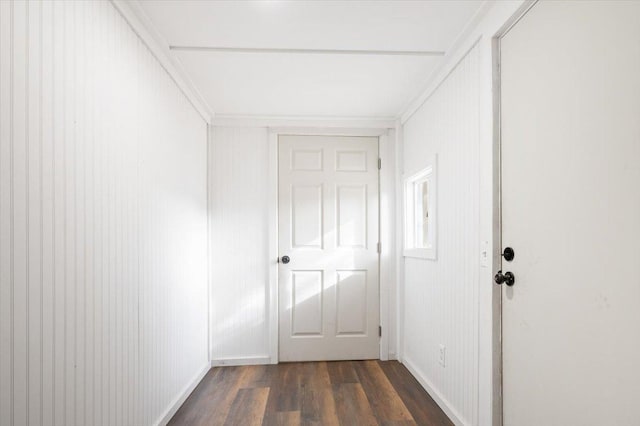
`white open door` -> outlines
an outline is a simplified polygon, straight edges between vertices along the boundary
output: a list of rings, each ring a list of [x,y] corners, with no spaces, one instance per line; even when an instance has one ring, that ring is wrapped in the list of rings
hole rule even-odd
[[[284,361],[374,359],[379,357],[378,317],[379,313],[378,219],[379,213],[378,190],[378,137],[304,136],[279,136],[279,256],[279,360]]]
[[[502,262],[503,272],[513,272],[514,286],[503,284],[502,313],[503,343],[503,405],[505,426],[600,426],[605,425],[628,426],[640,424],[640,2],[544,1],[538,3],[501,39],[501,129],[502,245],[514,249],[514,260]]]

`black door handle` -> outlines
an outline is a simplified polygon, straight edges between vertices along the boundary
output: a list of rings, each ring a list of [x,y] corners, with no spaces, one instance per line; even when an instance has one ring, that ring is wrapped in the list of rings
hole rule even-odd
[[[513,273],[511,272],[507,272],[503,274],[502,271],[498,271],[494,278],[495,282],[500,285],[504,283],[508,286],[513,286],[515,282],[515,277]]]
[[[290,260],[289,256],[282,256],[281,261],[283,264],[287,264],[291,261]]]

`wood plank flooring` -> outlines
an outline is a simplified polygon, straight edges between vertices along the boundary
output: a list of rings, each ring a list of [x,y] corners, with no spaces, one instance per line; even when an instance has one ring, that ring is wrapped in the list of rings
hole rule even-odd
[[[386,426],[417,425],[439,426],[453,424],[404,366],[396,361],[342,361],[328,362],[288,363],[272,365],[212,368],[174,416],[168,425],[243,425],[382,425]]]

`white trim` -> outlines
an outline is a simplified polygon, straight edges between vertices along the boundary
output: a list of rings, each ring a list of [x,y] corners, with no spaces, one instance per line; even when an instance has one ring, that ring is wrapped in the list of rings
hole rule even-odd
[[[249,127],[290,128],[302,128],[327,129],[331,128],[340,129],[384,129],[393,128],[395,124],[395,118],[391,117],[344,117],[322,116],[280,116],[258,115],[226,114],[216,114],[213,118],[212,124],[220,127]]]
[[[479,285],[491,285],[492,289],[491,296],[490,332],[480,326],[478,336],[478,363],[480,368],[490,363],[492,372],[491,406],[486,408],[490,410],[493,426],[502,426],[503,414],[502,381],[502,308],[501,289],[493,284],[493,271],[500,270],[501,264],[500,189],[500,98],[499,63],[499,39],[495,36],[491,41],[491,68],[493,84],[491,99],[492,106],[491,115],[491,152],[488,147],[480,150],[480,174],[481,194],[487,194],[480,197],[480,220],[482,229],[486,229],[490,220],[492,225],[492,232],[480,236],[481,254],[484,249],[489,258],[484,266],[481,258],[480,267],[490,266],[489,274],[480,274]],[[488,331],[494,337],[486,346],[491,348],[483,351],[483,343]],[[478,376],[479,390],[479,409],[483,394],[481,385],[482,373]],[[479,305],[479,321],[483,321],[482,304]],[[490,361],[486,361],[490,349]],[[483,143],[488,144],[489,140]]]
[[[454,424],[458,426],[465,426],[471,424],[464,421],[457,411],[452,406],[436,389],[426,377],[421,372],[410,359],[405,357],[402,363],[418,381],[431,397],[445,413]]]
[[[397,330],[391,331],[391,320],[390,295],[397,287],[397,281],[392,287],[392,283],[395,279],[396,264],[395,225],[395,202],[396,198],[395,185],[395,150],[397,135],[395,129],[390,129],[387,133],[379,136],[379,156],[382,166],[379,175],[379,189],[380,193],[379,210],[379,239],[381,243],[381,252],[379,258],[379,307],[380,311],[379,318],[382,334],[380,341],[380,359],[384,361],[389,360],[391,355],[391,336],[396,337]],[[395,314],[397,319],[397,312],[393,309]]]
[[[383,222],[387,215],[389,210],[388,206],[383,201],[382,195],[384,186],[387,182],[383,180],[383,169],[381,168],[378,175],[379,200],[378,203],[378,216],[379,220],[378,227],[378,240],[380,243],[380,248],[378,256],[378,271],[379,281],[378,288],[379,294],[378,298],[379,304],[379,324],[381,332],[379,342],[379,358],[383,361],[387,361],[389,352],[389,334],[388,330],[389,318],[388,298],[389,292],[389,281],[388,277],[389,273],[387,265],[383,265],[383,259],[388,255],[388,251],[391,240],[390,238],[386,244],[382,244],[383,236],[383,231],[388,231],[388,226],[383,226]],[[389,143],[389,136],[386,134],[378,137],[378,157],[382,164],[386,165],[389,161],[386,157]]]
[[[525,0],[521,6],[504,24],[495,34],[494,37],[497,41],[505,36],[506,36],[509,31],[520,21],[539,0]]]
[[[267,355],[262,356],[247,357],[231,358],[224,358],[212,359],[211,363],[211,367],[232,366],[259,365],[264,365],[272,363],[271,361],[271,357]]]
[[[398,119],[396,125],[395,164],[395,173],[396,215],[395,219],[396,239],[396,249],[395,253],[396,261],[396,269],[397,297],[395,310],[397,323],[396,332],[396,351],[397,359],[402,361],[404,352],[404,293],[404,259],[401,248],[404,247],[404,206],[401,198],[404,189],[402,177],[404,173],[403,130],[403,126]]]
[[[437,260],[437,243],[438,203],[437,199],[438,195],[437,182],[437,153],[428,158],[427,163],[427,167],[419,171],[406,176],[403,181],[403,195],[405,215],[404,229],[404,244],[402,248],[403,257]],[[416,203],[415,184],[422,182],[430,182],[429,196],[429,209],[432,239],[430,247],[414,247],[415,243],[416,223],[415,213]]]
[[[454,53],[451,57],[456,59],[450,62],[447,62],[439,69],[434,78],[431,79],[427,89],[418,97],[401,113],[400,118],[403,124],[407,122],[420,107],[422,107],[437,90],[440,86],[457,67],[457,66],[466,56],[470,52],[480,39],[480,35],[477,38],[470,40],[470,44],[464,43],[465,49]]]
[[[379,137],[379,151],[382,144],[382,138],[388,134],[388,129],[329,128],[315,127],[296,127],[301,124],[297,123],[295,127],[278,127],[269,129],[269,209],[268,214],[269,238],[268,245],[269,259],[268,263],[269,267],[268,277],[269,287],[268,291],[269,297],[269,347],[271,363],[278,363],[278,335],[279,331],[278,298],[278,201],[278,135],[331,135]],[[383,328],[383,337],[380,341],[380,359],[385,360],[389,359],[388,331],[385,339],[389,315],[388,299],[384,303],[382,297],[388,298],[388,292],[383,293],[382,274],[379,275],[380,282],[379,319]],[[388,276],[393,270],[395,257],[393,253],[388,256],[379,256],[379,266]],[[383,235],[379,232],[379,238],[384,250],[393,250],[394,244],[394,235],[390,232],[389,241],[383,240]],[[383,171],[386,163],[391,167],[392,162],[386,154],[391,143],[386,139],[384,152],[378,152],[383,162]],[[395,185],[395,173],[389,172],[387,186],[393,189]],[[394,217],[391,213],[387,212],[389,223],[387,227],[393,230],[394,224]],[[382,227],[382,216],[380,216],[380,223]],[[388,280],[384,286],[387,290]],[[393,211],[393,205],[388,208]],[[380,199],[384,195],[380,192]],[[380,184],[379,191],[383,188]],[[394,143],[392,149],[396,149]],[[381,179],[383,175],[381,171],[380,175]],[[385,312],[381,311],[384,306]],[[386,321],[385,325],[381,321]]]
[[[485,0],[473,16],[465,26],[445,55],[445,60],[430,74],[425,83],[420,87],[424,88],[418,92],[418,95],[412,98],[400,112],[399,115],[402,125],[426,102],[431,95],[454,69],[458,63],[474,45],[475,41],[469,45],[469,39],[477,40],[476,32],[481,22],[493,5],[494,1]]]
[[[269,351],[271,359],[271,363],[277,364],[279,359],[279,306],[278,302],[279,298],[278,265],[278,231],[278,133],[270,130],[268,138],[269,139],[268,182],[269,186],[268,205],[268,275],[269,290],[268,291],[269,303],[267,307],[268,311],[269,331]]]
[[[415,50],[373,50],[335,49],[290,48],[258,47],[209,46],[179,45],[169,45],[170,50],[183,51],[221,53],[232,53],[287,54],[298,54],[345,55],[395,56],[444,56],[445,51]]]
[[[213,352],[212,344],[213,338],[212,317],[213,273],[212,275],[213,267],[212,250],[211,246],[212,238],[212,232],[211,217],[212,209],[210,191],[211,178],[210,165],[212,160],[211,155],[213,151],[212,146],[213,138],[212,140],[213,129],[211,125],[207,123],[206,128],[206,186],[207,214],[207,359],[210,365]]]
[[[318,130],[318,128],[310,127],[271,127],[270,131],[278,134],[279,135],[306,135],[313,136],[317,135],[328,136],[344,136],[367,137],[379,137],[387,134],[388,130],[387,128],[373,129],[339,128],[322,128],[322,130]]]
[[[154,424],[160,426],[166,426],[168,423],[182,405],[197,386],[202,380],[211,368],[210,364],[206,364],[194,377],[183,390],[169,406],[167,409]]]
[[[492,403],[491,408],[494,426],[501,426],[503,422],[503,405],[502,372],[503,363],[502,352],[502,289],[493,284],[493,272],[499,270],[502,264],[501,219],[501,106],[500,41],[527,13],[539,0],[524,0],[515,9],[510,11],[497,30],[493,32],[491,40],[491,61],[486,66],[491,68],[491,78],[493,82],[492,92],[486,95],[487,103],[491,102],[491,122],[486,121],[492,136],[484,143],[488,146],[481,151],[488,158],[480,160],[491,164],[491,168],[481,168],[488,176],[481,176],[480,181],[485,183],[483,193],[492,195],[485,197],[481,212],[491,209],[491,214],[481,221],[492,224],[490,236],[492,243],[490,247],[492,255],[492,268],[489,273],[480,275],[480,285],[491,285],[493,289],[491,301],[491,322],[489,326],[493,337],[490,348],[491,354],[491,367],[493,372]],[[480,328],[479,339],[485,338],[487,333]],[[489,361],[485,362],[480,361],[480,366],[487,365]],[[478,345],[482,348],[482,339]],[[478,352],[482,357],[482,351]]]
[[[128,23],[134,31],[151,52],[196,110],[206,122],[210,124],[214,115],[212,110],[196,87],[192,82],[183,68],[181,63],[170,53],[169,46],[160,34],[144,11],[138,0],[109,0]]]
[[[403,125],[427,100],[477,42],[482,37],[488,38],[499,37],[508,31],[527,10],[535,4],[538,0],[519,0],[508,2],[497,2],[493,0],[485,0],[482,5],[463,30],[446,54],[443,63],[428,78],[424,87],[417,96],[411,99],[398,115]]]
[[[403,253],[403,257],[408,258],[422,259],[429,260],[435,260],[437,259],[434,248],[405,248],[402,253]]]

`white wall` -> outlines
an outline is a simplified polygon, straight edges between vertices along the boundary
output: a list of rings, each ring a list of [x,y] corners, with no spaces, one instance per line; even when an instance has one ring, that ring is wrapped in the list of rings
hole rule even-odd
[[[150,424],[158,422],[208,365],[207,341],[206,224],[206,124],[111,2],[4,2],[0,5],[0,425],[46,424],[77,425],[106,424]]]
[[[437,154],[438,199],[437,204],[438,247],[436,260],[405,258],[404,319],[404,338],[403,361],[427,383],[431,391],[439,395],[456,417],[465,423],[472,424],[477,421],[478,285],[478,262],[477,249],[479,245],[478,216],[479,171],[478,156],[479,141],[478,62],[478,49],[474,48],[464,58],[449,76],[427,101],[404,125],[404,171],[408,176],[425,167],[430,156]],[[438,362],[440,344],[446,346],[446,361],[444,369]]]
[[[475,167],[473,172],[447,162],[443,163],[455,166],[456,176],[446,169],[439,157],[439,196],[442,203],[443,186],[458,186],[465,198],[454,200],[465,210],[456,212],[449,222],[456,221],[470,226],[471,233],[462,239],[459,229],[444,230],[440,227],[443,213],[439,210],[439,250],[442,246],[443,232],[451,232],[448,244],[456,244],[454,252],[462,263],[445,272],[445,265],[420,266],[409,264],[399,268],[400,295],[399,312],[411,309],[405,286],[411,285],[427,296],[428,280],[444,291],[439,296],[445,304],[435,310],[440,320],[430,331],[425,327],[412,331],[404,315],[399,318],[400,359],[404,358],[403,349],[409,348],[408,366],[458,424],[501,425],[500,370],[500,291],[493,283],[493,273],[499,266],[500,257],[497,227],[496,152],[496,97],[499,92],[494,76],[496,57],[494,39],[532,2],[520,0],[487,2],[447,55],[445,63],[439,71],[428,79],[424,89],[401,114],[401,123],[407,124],[405,131],[420,127],[423,140],[412,143],[424,145],[419,152],[427,152],[436,140],[443,141],[449,136],[465,132],[467,141],[475,141]],[[475,349],[471,348],[469,354],[477,359],[473,362],[458,355],[457,366],[462,371],[450,371],[451,363],[443,370],[437,362],[437,347],[434,354],[433,343],[446,335],[436,330],[443,325],[449,339],[457,339],[456,348],[461,344],[461,335],[468,346],[470,325],[473,321],[478,331]],[[463,287],[449,284],[451,280],[468,283],[475,282],[475,290],[468,286],[464,297],[477,298],[472,313],[476,318],[458,308],[456,301],[444,298]],[[421,110],[445,108],[434,117],[449,117],[453,122],[436,122],[422,115]],[[405,166],[413,166],[413,156],[400,142],[398,156],[406,161]],[[464,95],[463,88],[469,89],[473,80],[477,84],[473,100]],[[438,262],[447,263],[447,268],[453,267],[452,258],[443,259],[444,252],[438,251]],[[428,353],[427,359],[413,360],[411,350]],[[461,152],[459,162],[468,162],[470,153]],[[405,273],[413,276],[412,285],[402,279]],[[468,216],[471,210],[477,211],[473,220]],[[466,328],[451,329],[452,324],[459,326],[464,324]],[[447,362],[451,356],[451,349],[447,346]],[[464,388],[470,383],[475,384],[473,390]],[[423,288],[416,287],[417,280],[421,280]],[[462,299],[460,303],[468,307],[468,300]],[[404,144],[411,144],[405,133]],[[418,119],[422,124],[410,124]],[[451,180],[442,182],[442,176]],[[468,68],[473,63],[473,72]],[[426,340],[420,333],[426,333]]]
[[[256,126],[251,121],[240,120],[212,127],[209,154],[210,245],[211,249],[211,351],[213,364],[250,364],[271,362],[269,296],[270,272],[275,256],[270,260],[269,233],[269,219],[270,198],[276,192],[269,187],[270,147],[270,127]],[[395,130],[381,138],[381,153],[387,162],[383,164],[381,187],[381,221],[381,237],[389,244],[383,244],[382,259],[388,262],[381,265],[381,306],[389,309],[389,315],[380,314],[384,330],[381,344],[386,346],[392,357],[396,355],[396,289],[394,255],[395,251],[394,214]],[[276,120],[276,130],[313,133],[312,127],[301,128],[294,126],[314,124],[297,120],[288,120],[285,126],[278,126],[283,120]],[[319,132],[338,134],[360,134],[355,130],[338,129],[335,122],[327,126],[317,125]],[[378,135],[386,131],[368,129],[359,131]]]
[[[268,176],[269,156],[268,129],[258,127],[212,127],[211,137],[209,173],[210,177],[211,253],[211,352],[214,363],[267,363],[269,358],[268,301],[268,200],[269,188]]]

